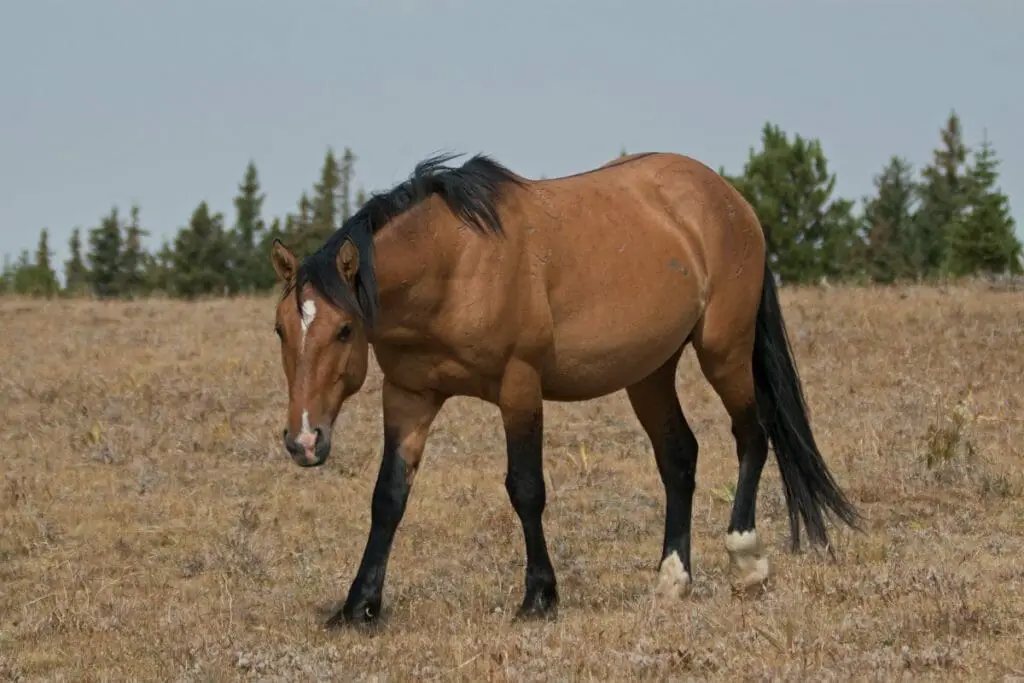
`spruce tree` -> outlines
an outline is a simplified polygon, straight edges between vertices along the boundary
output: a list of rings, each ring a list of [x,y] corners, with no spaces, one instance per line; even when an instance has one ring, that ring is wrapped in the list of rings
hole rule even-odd
[[[779,126],[766,123],[762,130],[762,149],[756,152],[752,149],[740,177],[727,177],[752,205],[765,230],[771,266],[783,281],[802,282],[814,281],[824,276],[843,276],[852,266],[852,256],[857,250],[856,223],[852,217],[852,201],[832,197],[836,180],[835,175],[829,172],[826,158],[819,140],[802,138],[798,133],[791,142]]]
[[[89,281],[95,294],[100,297],[113,297],[119,294],[122,240],[121,222],[117,207],[113,206],[109,214],[102,219],[100,225],[90,230],[88,260]]]
[[[270,259],[274,240],[279,239],[287,243],[289,238],[282,228],[280,219],[274,218],[269,228],[262,233],[256,253],[259,258],[254,262],[254,283],[257,289],[261,291],[272,289],[277,282],[277,276]]]
[[[33,278],[33,294],[40,296],[53,297],[59,292],[60,286],[51,264],[52,252],[49,247],[48,236],[48,230],[45,228],[41,230],[35,258]]]
[[[925,277],[935,277],[942,274],[943,266],[947,263],[952,226],[959,221],[965,205],[964,169],[969,151],[963,140],[962,128],[959,116],[954,111],[949,115],[945,127],[940,131],[942,146],[934,151],[932,163],[922,169],[922,181],[919,185],[920,204],[914,219],[914,241],[915,269]]]
[[[82,252],[81,231],[77,226],[73,230],[68,243],[69,257],[64,263],[65,287],[66,292],[72,296],[79,296],[88,292],[89,286],[89,274],[83,259]]]
[[[130,210],[130,215],[128,223],[125,229],[120,260],[120,266],[118,275],[120,280],[118,288],[120,295],[134,297],[147,293],[145,272],[147,255],[142,243],[143,238],[150,233],[140,225],[140,210],[137,205],[133,205]]]
[[[986,133],[973,156],[973,163],[968,169],[963,181],[964,195],[963,210],[950,228],[949,245],[945,270],[954,277],[977,273],[994,274],[1021,274],[1021,244],[1015,234],[1015,222],[1010,213],[1009,201],[998,185],[998,167],[1000,163],[993,146]]]
[[[314,186],[314,194],[311,201],[312,216],[311,220],[300,241],[300,248],[304,255],[315,251],[339,226],[338,196],[341,185],[341,170],[332,149],[328,148],[324,158],[319,180]]]
[[[0,268],[0,296],[14,293],[14,286],[15,268],[8,253],[4,253],[2,270]]]
[[[339,170],[338,198],[339,220],[337,223],[338,227],[353,214],[351,190],[354,174],[354,166],[357,158],[349,147],[345,147],[342,157]]]
[[[863,261],[866,274],[871,280],[888,283],[916,277],[915,264],[921,261],[921,254],[914,252],[919,246],[915,240],[913,220],[917,190],[912,167],[908,161],[898,156],[892,156],[885,167],[874,179],[875,195],[865,199],[864,220],[865,240]]]
[[[13,293],[20,295],[29,295],[33,294],[35,282],[35,266],[27,249],[23,249],[20,253],[17,261],[13,268],[11,280],[11,288]]]
[[[236,218],[230,241],[232,246],[231,265],[231,291],[236,292],[250,292],[263,288],[260,284],[261,261],[266,261],[257,252],[257,245],[261,242],[265,228],[262,216],[262,208],[266,195],[262,193],[257,170],[254,161],[249,161],[243,179],[238,188],[238,193],[234,199]]]
[[[229,282],[228,272],[229,254],[227,238],[223,225],[223,214],[211,212],[207,203],[203,200],[194,211],[187,227],[180,230],[174,244],[172,281],[174,292],[183,298],[190,299],[207,295],[222,295],[226,292]]]
[[[290,213],[286,216],[285,232],[289,246],[301,257],[305,256],[314,251],[322,244],[323,240],[318,238],[315,232],[313,224],[313,204],[307,192],[303,191],[297,205],[298,212],[294,214]]]
[[[164,238],[157,253],[147,256],[144,277],[146,284],[146,289],[150,294],[158,292],[166,296],[172,296],[176,294],[174,287],[174,251],[170,243]]]

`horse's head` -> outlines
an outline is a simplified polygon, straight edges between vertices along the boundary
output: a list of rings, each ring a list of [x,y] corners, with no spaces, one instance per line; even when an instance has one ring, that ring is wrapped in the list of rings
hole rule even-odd
[[[288,292],[277,305],[275,330],[280,340],[283,367],[288,386],[289,400],[286,426],[283,435],[285,447],[296,464],[305,467],[322,465],[330,454],[333,425],[345,400],[360,389],[367,376],[369,345],[364,325],[359,318],[330,303],[309,283],[295,287],[300,263],[297,258],[281,241],[275,240],[271,256],[275,271]],[[346,241],[338,250],[334,265],[345,285],[352,287],[359,267],[359,252],[351,241]]]

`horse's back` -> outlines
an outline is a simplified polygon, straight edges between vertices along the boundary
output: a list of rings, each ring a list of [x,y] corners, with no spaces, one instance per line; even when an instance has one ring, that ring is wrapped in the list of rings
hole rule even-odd
[[[758,251],[759,227],[742,197],[714,170],[693,158],[673,153],[642,153],[614,159],[603,166],[575,175],[529,182],[513,213],[518,219],[524,252],[530,254],[528,273],[534,302],[544,310],[534,318],[550,326],[545,375],[546,395],[552,399],[573,400],[611,393],[652,373],[684,345],[702,319],[717,280],[739,268]]]

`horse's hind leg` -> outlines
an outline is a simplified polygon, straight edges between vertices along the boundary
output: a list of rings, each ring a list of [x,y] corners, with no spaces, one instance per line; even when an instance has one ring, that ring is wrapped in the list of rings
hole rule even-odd
[[[746,296],[726,297],[711,303],[693,337],[693,344],[703,373],[721,400],[730,417],[739,463],[738,479],[725,545],[729,554],[733,585],[741,590],[758,586],[769,577],[769,564],[756,530],[756,502],[759,484],[768,451],[768,438],[758,419],[752,359],[753,354],[758,291]]]
[[[677,598],[685,595],[690,591],[691,577],[691,529],[692,507],[698,451],[698,443],[683,414],[675,389],[675,375],[681,350],[650,376],[626,389],[634,411],[651,441],[666,497],[666,507],[663,546],[659,574],[658,593]]]

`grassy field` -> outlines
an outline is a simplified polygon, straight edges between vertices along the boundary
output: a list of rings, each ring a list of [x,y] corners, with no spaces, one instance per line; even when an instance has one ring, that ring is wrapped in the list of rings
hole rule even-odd
[[[344,596],[362,551],[382,440],[377,367],[336,427],[334,455],[321,470],[302,470],[291,463],[280,444],[286,398],[273,325],[273,298],[189,304],[163,301],[120,303],[0,300],[0,679],[27,680],[609,680],[912,679],[1024,680],[1024,294],[975,285],[950,288],[783,290],[783,304],[821,447],[838,479],[867,518],[865,535],[836,530],[837,558],[786,552],[788,531],[774,458],[766,469],[759,504],[759,528],[772,553],[774,577],[763,594],[740,598],[729,591],[724,536],[737,469],[728,420],[688,351],[678,375],[682,403],[701,445],[694,513],[695,592],[675,605],[653,600],[663,521],[663,494],[650,449],[622,393],[584,404],[547,404],[546,450],[550,500],[544,520],[563,599],[557,622],[519,624],[509,620],[522,595],[523,549],[520,527],[505,493],[503,438],[497,409],[468,399],[450,401],[435,426],[389,566],[384,628],[374,633],[320,631],[325,612]]]

